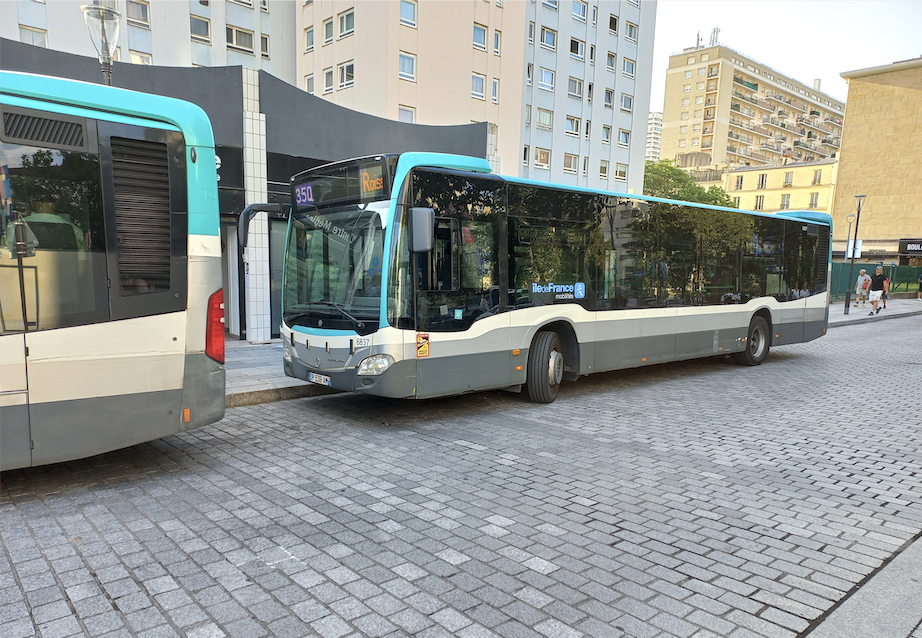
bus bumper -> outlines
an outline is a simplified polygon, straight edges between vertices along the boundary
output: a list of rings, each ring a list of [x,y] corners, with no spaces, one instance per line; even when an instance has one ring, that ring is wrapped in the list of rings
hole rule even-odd
[[[316,369],[306,365],[295,357],[290,361],[283,361],[285,375],[311,382],[310,372],[330,378],[329,387],[342,391],[362,393],[391,398],[415,398],[417,393],[416,380],[416,361],[398,361],[381,375],[368,375],[358,376],[355,368],[334,370],[328,369]]]

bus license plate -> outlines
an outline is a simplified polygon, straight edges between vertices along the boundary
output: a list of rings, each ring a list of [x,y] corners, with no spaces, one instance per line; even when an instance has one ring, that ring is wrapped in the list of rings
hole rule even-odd
[[[329,376],[319,374],[311,372],[309,374],[308,380],[313,383],[327,386],[331,386],[331,380]]]

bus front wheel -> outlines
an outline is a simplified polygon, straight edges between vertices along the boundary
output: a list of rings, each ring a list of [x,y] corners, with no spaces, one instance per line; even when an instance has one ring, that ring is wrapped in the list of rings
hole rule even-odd
[[[558,393],[560,383],[563,379],[564,367],[564,359],[560,339],[556,332],[546,331],[540,331],[536,335],[528,355],[527,384],[527,392],[531,401],[537,403],[550,403],[554,401]]]
[[[755,315],[751,321],[748,331],[746,346],[744,351],[732,354],[734,360],[738,365],[755,366],[761,364],[768,355],[770,344],[770,338],[768,325],[764,318]]]

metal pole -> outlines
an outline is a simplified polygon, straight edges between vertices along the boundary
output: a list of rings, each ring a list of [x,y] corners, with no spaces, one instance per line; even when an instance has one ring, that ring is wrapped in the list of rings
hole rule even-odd
[[[862,203],[861,199],[857,199],[857,214],[855,224],[855,231],[851,254],[850,262],[851,262],[849,274],[849,288],[846,294],[844,313],[845,315],[849,315],[851,291],[851,285],[853,282],[853,271],[855,255],[857,247],[857,239]]]

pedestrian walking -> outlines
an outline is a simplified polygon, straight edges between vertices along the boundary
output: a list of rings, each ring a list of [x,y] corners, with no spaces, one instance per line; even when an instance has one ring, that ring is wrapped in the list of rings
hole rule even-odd
[[[862,306],[866,306],[867,297],[871,278],[867,274],[865,269],[861,269],[855,285],[856,297],[854,307],[858,307],[860,301]]]
[[[882,266],[877,266],[874,275],[870,277],[869,295],[868,295],[872,308],[869,316],[879,314],[881,308],[877,306],[880,303],[882,295],[887,291],[887,279],[883,272]]]

